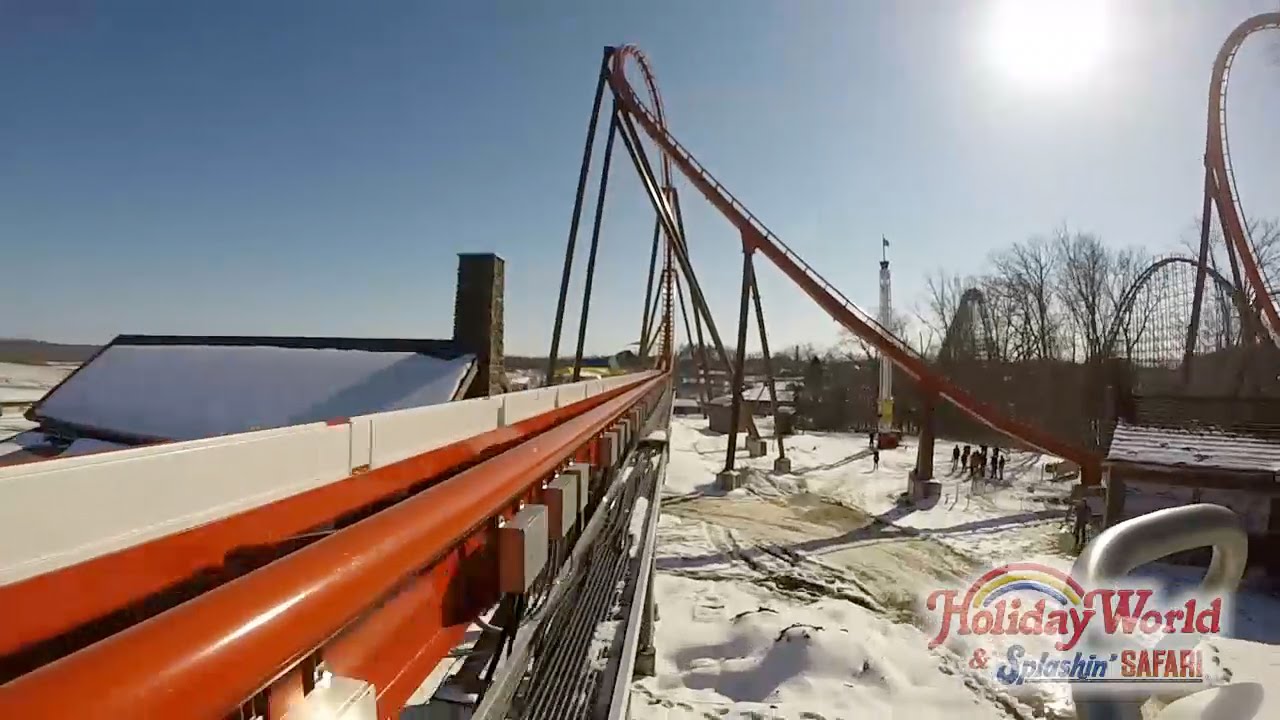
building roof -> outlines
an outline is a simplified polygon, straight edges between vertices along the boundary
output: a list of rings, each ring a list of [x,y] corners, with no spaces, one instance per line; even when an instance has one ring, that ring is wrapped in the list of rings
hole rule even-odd
[[[743,392],[743,400],[750,402],[770,403],[771,399],[767,382],[748,386]],[[774,384],[778,404],[794,404],[796,392],[779,384]],[[711,404],[724,405],[732,404],[732,397],[729,393],[711,400]]]
[[[447,341],[337,338],[119,336],[34,405],[28,416],[46,428],[70,436],[133,444],[165,440],[185,440],[334,419],[447,402],[460,396],[474,372],[474,358]]]
[[[1241,471],[1246,472],[1280,473],[1280,442],[1259,437],[1229,432],[1214,428],[1183,429],[1144,425],[1136,425],[1122,422],[1117,424],[1105,462],[1122,462],[1192,469]]]
[[[771,400],[767,383],[754,384],[744,389],[744,398],[748,400],[762,402],[768,402]],[[775,390],[778,403],[793,403],[795,400],[795,392],[781,383],[775,382]]]

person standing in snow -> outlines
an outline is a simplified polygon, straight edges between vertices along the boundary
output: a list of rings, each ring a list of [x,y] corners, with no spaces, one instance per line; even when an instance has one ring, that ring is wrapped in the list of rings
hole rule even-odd
[[[1001,481],[1005,480],[1004,479],[1004,473],[1006,461],[1006,457],[1002,455],[999,459],[998,476]]]
[[[876,432],[873,430],[868,433],[869,439],[869,446],[875,449],[876,441]]]
[[[965,445],[961,457],[961,467],[967,471],[971,466],[970,463],[970,454],[971,449],[969,445]]]
[[[953,474],[956,472],[960,462],[960,455],[961,455],[959,446],[953,446],[951,466],[951,471]]]
[[[1088,538],[1088,524],[1092,513],[1086,497],[1082,494],[1075,508],[1075,521],[1073,530],[1073,534],[1075,543],[1075,551],[1077,554],[1083,550]]]
[[[873,462],[873,470],[878,470],[879,461],[880,459],[880,454],[878,449],[873,448],[872,454]]]
[[[998,448],[994,447],[992,449],[992,454],[990,464],[990,471],[989,475],[991,479],[996,480],[998,468],[997,466],[1001,458]]]

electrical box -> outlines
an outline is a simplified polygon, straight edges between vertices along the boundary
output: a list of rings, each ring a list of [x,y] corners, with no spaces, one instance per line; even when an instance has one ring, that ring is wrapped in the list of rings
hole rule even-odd
[[[587,463],[572,463],[561,472],[561,476],[575,478],[577,486],[578,515],[585,519],[591,496],[590,482],[591,478],[591,465]]]
[[[575,523],[580,510],[578,497],[579,481],[577,474],[559,473],[548,485],[544,492],[544,499],[548,512],[548,534],[551,541],[559,540],[567,536]]]
[[[499,577],[501,593],[526,594],[534,581],[546,566],[548,554],[548,515],[546,505],[528,505],[523,508],[508,522],[499,528]]]
[[[622,456],[620,443],[621,437],[620,431],[616,429],[610,429],[602,435],[600,447],[602,464],[607,468],[616,468]]]

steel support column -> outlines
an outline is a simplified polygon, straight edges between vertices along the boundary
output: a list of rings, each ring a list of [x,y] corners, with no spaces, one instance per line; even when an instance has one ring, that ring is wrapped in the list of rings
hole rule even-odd
[[[1183,370],[1183,386],[1189,388],[1191,376],[1191,361],[1196,349],[1202,306],[1207,278],[1207,271],[1210,247],[1210,220],[1212,209],[1212,170],[1206,166],[1203,208],[1197,271],[1190,322],[1188,327],[1184,349]]]
[[[920,419],[920,431],[916,467],[916,480],[920,482],[928,481],[933,479],[934,456],[936,433],[936,406],[938,398],[937,393],[926,388],[921,388],[921,399],[922,411]]]
[[[622,137],[624,145],[637,169],[643,184],[673,248],[674,254],[689,286],[690,296],[697,310],[706,313],[707,328],[726,368],[731,368],[731,363],[709,311],[703,294],[694,274],[683,240],[675,223],[669,199],[659,186],[643,148],[639,144],[638,135],[629,116],[622,111]]]
[[[660,188],[644,149],[639,145],[639,136],[627,112],[621,112],[623,142],[633,162],[671,245],[673,255],[688,284],[691,300],[695,309],[695,317],[702,316],[706,323],[707,330],[726,370],[731,370],[732,364],[720,336],[692,267],[683,236],[676,222],[669,196]]]
[[[770,396],[771,408],[774,421],[774,433],[777,444],[780,459],[786,458],[783,436],[778,428],[779,412],[775,381],[767,338],[767,334],[761,300],[756,277],[752,271],[750,281],[750,289],[753,300],[759,335],[762,348],[762,353],[768,391]]]
[[[651,252],[648,267],[645,296],[642,314],[642,319],[639,349],[639,354],[642,358],[646,355],[649,342],[650,330],[650,308],[653,298],[654,276],[662,224],[660,216],[655,216],[655,221],[651,246]]]
[[[693,315],[694,327],[697,338],[697,350],[701,365],[699,369],[701,392],[705,403],[710,403],[712,397],[712,389],[710,385],[710,370],[711,366],[707,353],[702,327],[702,315],[695,306]],[[678,192],[673,186],[670,190],[670,199],[675,217],[675,221],[679,234],[680,242],[685,242],[686,235],[683,221],[682,206]],[[690,294],[691,303],[693,299],[691,289]]]
[[[567,296],[581,215],[588,177],[595,135],[598,124],[599,112],[605,84],[609,74],[609,65],[614,51],[613,47],[605,47],[603,54],[598,82],[593,102],[577,187],[567,243],[550,350],[548,356],[545,385],[553,384],[558,355]]]
[[[705,352],[698,352],[705,349],[696,342],[694,331],[691,327],[683,289],[683,285],[677,275],[675,285],[680,305],[680,309],[690,350],[690,359],[694,366],[697,376],[698,398],[703,403],[709,403],[711,398],[707,384],[707,373]],[[696,322],[698,317],[695,312],[694,317]]]
[[[581,367],[586,335],[600,233],[606,197],[613,148],[618,128],[616,101],[606,141],[596,206],[583,294],[583,298],[573,371],[572,382],[578,382],[581,378]]]
[[[662,193],[643,148],[639,143],[639,135],[630,116],[625,110],[620,110],[619,115],[622,121],[621,134],[625,146],[637,170],[649,198],[660,218],[669,240],[672,253],[689,286],[690,297],[695,306],[695,311],[702,313],[718,354],[726,370],[731,370],[732,364],[710,312],[707,302],[695,275],[683,236],[676,225],[669,198]],[[753,436],[757,433],[753,419],[748,420],[749,431]]]
[[[753,274],[752,259],[753,249],[744,239],[743,248],[743,264],[736,352],[732,376],[730,424],[725,467],[726,472],[734,470],[735,457],[737,446],[737,438],[743,405],[742,388],[744,377],[748,316]]]

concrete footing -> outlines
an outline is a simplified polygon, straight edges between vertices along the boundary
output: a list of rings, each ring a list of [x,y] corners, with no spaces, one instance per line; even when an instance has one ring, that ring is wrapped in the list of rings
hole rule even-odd
[[[776,474],[789,474],[792,470],[792,465],[790,459],[786,457],[779,457],[774,460],[773,471]]]
[[[653,677],[656,673],[656,650],[653,648],[642,648],[636,652],[633,676],[638,677]]]
[[[768,449],[768,443],[762,438],[754,438],[748,437],[746,440],[746,446],[749,456],[753,458],[766,456]]]
[[[940,498],[941,494],[941,483],[929,480],[917,480],[913,478],[910,483],[909,498],[912,503],[922,503],[932,499]]]
[[[716,483],[718,488],[722,490],[729,491],[736,489],[741,486],[742,480],[740,473],[735,470],[724,470],[716,475]]]

